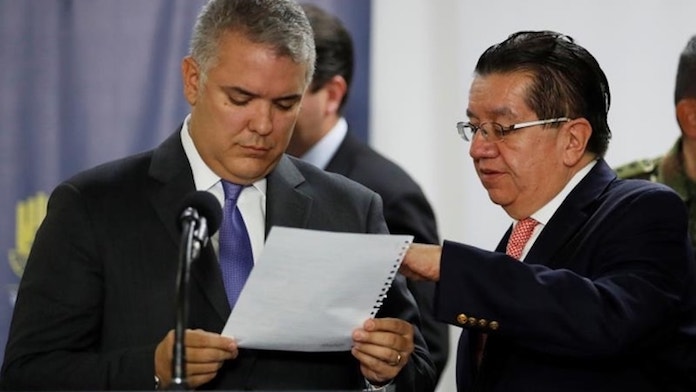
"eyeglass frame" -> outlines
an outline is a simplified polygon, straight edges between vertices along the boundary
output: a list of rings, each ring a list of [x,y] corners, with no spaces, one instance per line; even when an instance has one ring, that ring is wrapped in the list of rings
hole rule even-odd
[[[483,135],[485,140],[493,142],[499,142],[504,140],[505,136],[514,131],[530,127],[571,121],[571,119],[567,117],[559,117],[557,118],[531,121],[514,124],[508,126],[504,126],[496,122],[484,122],[477,126],[469,122],[459,121],[456,126],[459,135],[464,141],[471,142],[478,131],[483,129]],[[496,124],[500,128],[499,134],[495,134],[493,139],[489,138],[490,134],[486,130],[482,128],[485,124],[490,124],[494,126],[494,129]],[[465,128],[470,128],[472,136],[470,140],[466,134]]]

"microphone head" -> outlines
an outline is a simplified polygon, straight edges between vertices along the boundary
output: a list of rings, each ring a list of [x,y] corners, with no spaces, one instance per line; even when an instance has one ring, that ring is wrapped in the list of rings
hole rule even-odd
[[[191,208],[197,211],[199,215],[206,218],[206,222],[208,229],[208,233],[211,237],[219,229],[222,219],[222,210],[219,202],[215,196],[208,192],[204,191],[196,191],[191,193],[183,200],[180,212],[179,217],[185,215],[187,209]],[[181,218],[178,222],[181,223]]]

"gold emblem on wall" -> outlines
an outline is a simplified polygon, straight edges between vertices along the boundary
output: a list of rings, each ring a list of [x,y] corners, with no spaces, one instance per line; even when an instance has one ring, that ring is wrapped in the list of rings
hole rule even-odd
[[[39,192],[23,201],[19,201],[16,206],[15,248],[9,250],[9,264],[14,273],[20,278],[23,274],[29,253],[32,246],[37,229],[46,215],[48,198],[47,194],[43,192]]]

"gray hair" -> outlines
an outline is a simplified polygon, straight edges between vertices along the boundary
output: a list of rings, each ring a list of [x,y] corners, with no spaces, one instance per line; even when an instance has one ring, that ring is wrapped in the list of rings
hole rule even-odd
[[[210,0],[202,9],[195,23],[189,49],[189,53],[201,68],[202,83],[205,79],[207,72],[216,63],[220,38],[224,32],[239,32],[252,42],[268,45],[274,49],[278,55],[290,57],[294,62],[306,65],[307,70],[306,79],[308,85],[311,81],[314,71],[316,55],[312,28],[301,7],[292,0]]]

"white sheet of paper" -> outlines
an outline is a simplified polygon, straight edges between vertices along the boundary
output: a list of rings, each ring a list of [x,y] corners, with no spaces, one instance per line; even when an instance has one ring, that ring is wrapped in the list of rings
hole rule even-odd
[[[351,332],[376,313],[413,238],[409,235],[365,234],[330,232],[282,227],[272,227],[260,258],[256,263],[222,332],[226,336],[233,336],[241,348],[293,351],[348,351],[352,344]]]

